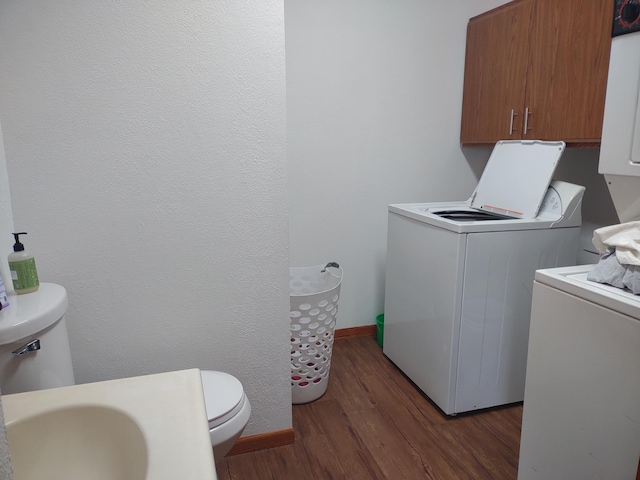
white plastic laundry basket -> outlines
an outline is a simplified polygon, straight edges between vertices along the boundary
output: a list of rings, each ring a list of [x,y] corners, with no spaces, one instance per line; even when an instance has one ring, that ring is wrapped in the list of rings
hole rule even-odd
[[[291,376],[292,404],[298,404],[310,402],[322,396],[327,390],[340,288],[343,275],[342,269],[337,263],[331,262],[325,266],[321,265],[310,267],[290,267]]]

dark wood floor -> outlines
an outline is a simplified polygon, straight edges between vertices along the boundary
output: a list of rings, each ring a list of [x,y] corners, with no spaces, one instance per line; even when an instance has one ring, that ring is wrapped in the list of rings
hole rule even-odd
[[[374,337],[359,337],[335,340],[328,392],[323,397],[309,404],[293,406],[293,424],[296,434],[296,444],[226,458],[217,465],[219,480],[262,479],[319,479],[516,479],[522,409],[521,404],[451,417],[446,416],[403,375],[383,354]]]

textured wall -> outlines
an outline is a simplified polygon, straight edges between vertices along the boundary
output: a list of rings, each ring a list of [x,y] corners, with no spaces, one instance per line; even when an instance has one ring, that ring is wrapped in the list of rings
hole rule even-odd
[[[362,0],[294,0],[285,2],[286,30],[288,147],[290,223],[290,260],[292,265],[314,265],[330,260],[341,262],[345,272],[337,321],[339,328],[374,324],[376,315],[383,312],[387,224],[387,205],[393,203],[465,200],[472,194],[492,149],[460,148],[459,141],[467,19],[504,3],[507,0],[427,0],[378,1]],[[602,179],[597,172],[597,151],[566,152],[560,174],[566,180],[589,186],[583,211],[586,218],[611,218],[607,192]]]
[[[290,260],[292,265],[315,265],[329,260],[341,262],[345,272],[337,321],[339,327],[374,324],[376,315],[383,311],[387,208],[390,203],[461,200],[470,196],[488,156],[487,152],[462,153],[459,143],[466,30],[468,18],[503,3],[507,0],[405,0],[401,1],[337,0],[296,0],[285,3],[286,26],[288,147],[290,219]]]
[[[13,287],[7,260],[8,255],[12,252],[12,237],[11,233],[15,231],[13,225],[13,217],[10,196],[10,189],[8,179],[6,172],[7,171],[1,122],[0,123],[0,274],[5,284],[7,291],[12,291]]]
[[[224,370],[242,380],[254,410],[247,435],[291,427],[289,353],[284,26],[283,1],[223,2],[200,0],[81,2],[70,0],[10,0],[0,3],[0,108],[15,227],[29,232],[26,245],[34,251],[41,280],[60,283],[69,290],[70,306],[67,318],[77,381],[86,382],[193,367]]]

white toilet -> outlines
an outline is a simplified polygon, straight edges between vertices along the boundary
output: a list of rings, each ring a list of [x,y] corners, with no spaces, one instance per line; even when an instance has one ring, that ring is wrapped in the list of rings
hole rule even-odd
[[[9,294],[9,307],[0,310],[0,390],[3,395],[43,389],[74,385],[75,381],[65,320],[64,316],[68,306],[68,300],[65,288],[56,284],[42,283],[36,292],[23,295]]]
[[[231,375],[223,372],[203,370],[201,375],[210,432],[210,436],[216,462],[222,460],[237,441],[247,424],[251,413],[250,403],[244,392],[241,382]]]

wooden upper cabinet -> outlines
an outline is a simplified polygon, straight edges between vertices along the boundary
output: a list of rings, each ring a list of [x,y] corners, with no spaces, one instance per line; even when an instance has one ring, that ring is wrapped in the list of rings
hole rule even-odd
[[[526,103],[532,113],[530,117],[530,130],[525,138],[559,139],[569,143],[589,143],[600,144],[610,50],[613,13],[613,2],[600,0],[537,0],[535,21],[533,27],[531,58],[532,67],[529,73]]]
[[[526,0],[511,3],[474,18],[468,24],[467,35],[461,134],[461,143],[494,143],[499,139],[519,139],[521,130],[522,107],[526,92],[526,84],[529,49],[529,35],[532,12],[533,0]]]
[[[499,140],[518,139],[563,140],[570,146],[599,146],[601,134],[611,38],[613,2],[606,0],[516,0],[471,19],[468,25],[461,130],[461,143],[466,146],[477,145],[492,145]]]

